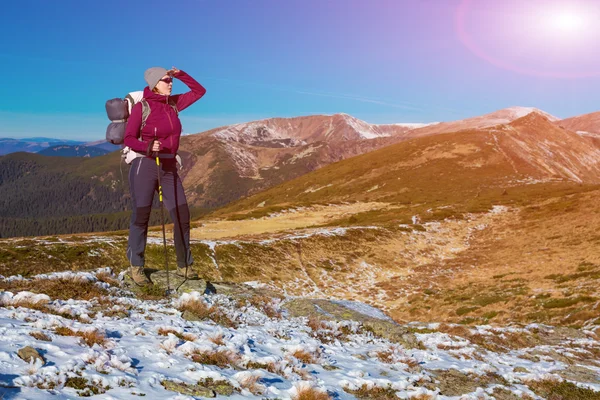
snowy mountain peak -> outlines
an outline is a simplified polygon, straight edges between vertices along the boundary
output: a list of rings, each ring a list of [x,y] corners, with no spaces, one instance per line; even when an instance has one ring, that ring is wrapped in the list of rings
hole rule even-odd
[[[497,111],[498,114],[502,113],[507,115],[507,118],[514,120],[515,119],[521,118],[534,112],[540,114],[548,119],[553,122],[560,120],[560,118],[558,118],[537,108],[533,107],[527,107],[513,106]]]
[[[390,136],[390,133],[385,133],[378,129],[377,125],[373,125],[352,116],[347,114],[341,113],[343,114],[339,114],[350,127],[355,131],[358,136],[358,139],[373,139],[377,138]]]

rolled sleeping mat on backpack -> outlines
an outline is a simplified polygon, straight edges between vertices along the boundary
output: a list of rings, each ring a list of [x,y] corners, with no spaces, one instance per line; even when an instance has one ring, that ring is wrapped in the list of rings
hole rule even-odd
[[[125,120],[129,117],[129,113],[127,101],[121,98],[115,98],[107,101],[105,105],[108,118],[114,122],[121,122],[121,120]]]
[[[123,144],[127,119],[129,116],[128,102],[126,100],[119,98],[115,98],[107,101],[105,105],[108,118],[112,121],[108,126],[106,132],[106,140],[111,143],[116,144]]]
[[[111,122],[108,126],[106,132],[106,140],[113,144],[122,144],[124,141],[125,132],[127,124],[126,122]]]

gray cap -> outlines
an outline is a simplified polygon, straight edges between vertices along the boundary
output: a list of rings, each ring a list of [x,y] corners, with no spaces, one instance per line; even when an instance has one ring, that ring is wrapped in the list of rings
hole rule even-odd
[[[163,78],[169,72],[165,68],[159,67],[152,67],[147,69],[144,74],[144,78],[148,84],[149,88],[152,90],[158,84],[159,80]]]

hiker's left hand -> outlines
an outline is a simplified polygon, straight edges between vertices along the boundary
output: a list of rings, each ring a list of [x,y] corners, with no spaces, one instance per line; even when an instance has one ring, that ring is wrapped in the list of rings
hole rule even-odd
[[[168,74],[172,76],[179,73],[180,71],[180,70],[173,66],[169,71],[167,71]]]

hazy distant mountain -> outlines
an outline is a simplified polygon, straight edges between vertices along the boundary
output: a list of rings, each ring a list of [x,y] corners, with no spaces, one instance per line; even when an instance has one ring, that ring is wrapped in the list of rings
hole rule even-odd
[[[47,138],[43,137],[33,137],[31,138],[23,138],[19,139],[5,138],[0,138],[0,155],[3,155],[21,151],[35,153],[52,146],[61,144],[66,145],[80,145],[85,142],[79,141]]]
[[[461,120],[447,122],[443,122],[422,127],[410,130],[404,137],[410,138],[442,133],[456,132],[468,129],[475,129],[484,128],[511,123],[513,121],[535,112],[536,113],[543,116],[552,122],[559,121],[557,117],[551,115],[539,109],[532,107],[510,107],[480,116],[473,117]]]
[[[123,147],[120,145],[113,145],[112,143],[105,141],[107,140],[102,139],[102,140],[92,142],[88,142],[84,144],[85,146],[99,148],[105,150],[107,150],[107,152],[111,152],[116,151],[121,149]]]
[[[555,123],[560,126],[575,132],[581,135],[586,135],[594,137],[600,137],[600,110],[599,112],[595,112],[581,115],[561,120]]]
[[[72,157],[94,157],[104,155],[109,153],[111,151],[98,147],[94,147],[79,145],[56,145],[45,149],[38,152],[38,154],[49,156]]]

